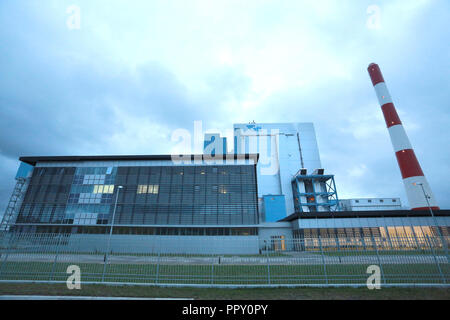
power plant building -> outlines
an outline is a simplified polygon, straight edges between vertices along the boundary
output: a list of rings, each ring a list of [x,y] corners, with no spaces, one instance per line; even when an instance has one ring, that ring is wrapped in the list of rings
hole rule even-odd
[[[245,248],[243,237],[274,241],[281,250],[291,250],[284,241],[290,239],[315,237],[351,239],[357,237],[378,237],[389,243],[391,237],[404,237],[422,239],[427,236],[450,235],[450,210],[440,210],[408,141],[377,66],[372,64],[369,71],[383,110],[412,210],[403,208],[399,198],[375,198],[339,199],[334,175],[322,165],[313,123],[261,123],[233,124],[233,151],[227,152],[227,139],[218,133],[205,135],[203,154],[189,155],[58,156],[20,157],[21,164],[16,177],[17,182],[0,226],[4,232],[65,234],[79,240],[76,236],[107,234],[114,227],[114,237],[136,238],[136,246],[144,249],[152,243],[168,243],[188,238],[197,240],[197,247],[209,247],[213,252],[230,253],[237,252],[258,253],[261,248]],[[223,239],[236,239],[241,244],[240,249],[225,247]]]

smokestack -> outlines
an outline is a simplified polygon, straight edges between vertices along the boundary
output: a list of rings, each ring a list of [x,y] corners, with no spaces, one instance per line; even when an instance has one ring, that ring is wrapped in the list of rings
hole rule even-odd
[[[390,136],[399,167],[401,172],[405,188],[411,210],[422,210],[430,208],[439,210],[437,204],[430,187],[424,175],[395,108],[379,67],[376,63],[371,63],[368,68],[369,73],[381,107]]]

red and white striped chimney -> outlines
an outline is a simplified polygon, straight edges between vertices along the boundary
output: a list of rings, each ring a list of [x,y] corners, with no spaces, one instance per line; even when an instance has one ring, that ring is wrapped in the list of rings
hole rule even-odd
[[[379,67],[376,63],[371,63],[368,68],[369,73],[379,101],[390,136],[397,160],[402,176],[406,192],[411,210],[424,210],[429,208],[429,206],[433,209],[439,210],[437,204],[430,187],[424,175],[395,108]],[[429,197],[427,202],[424,193]]]

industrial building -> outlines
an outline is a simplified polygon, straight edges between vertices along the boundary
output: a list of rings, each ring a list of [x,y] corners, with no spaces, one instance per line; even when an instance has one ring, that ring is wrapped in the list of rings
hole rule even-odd
[[[257,160],[257,155],[238,156],[222,165],[216,165],[217,160],[208,160],[200,154],[199,160],[193,154],[189,159],[175,160],[169,155],[166,156],[97,156],[75,157],[21,157],[21,161],[30,166],[28,171],[21,169],[23,176],[27,181],[22,202],[14,220],[14,228],[19,231],[34,232],[105,233],[115,208],[115,218],[116,232],[128,234],[207,235],[247,235],[256,234],[255,227],[258,223],[255,167]]]
[[[179,240],[187,237],[198,239],[198,246],[214,244],[216,251],[234,250],[221,247],[221,239],[241,239],[245,237],[275,241],[281,250],[288,250],[284,241],[288,239],[316,237],[330,238],[380,237],[389,242],[391,237],[405,237],[421,239],[425,236],[448,235],[450,228],[450,210],[440,210],[415,156],[394,107],[378,67],[372,64],[369,69],[385,118],[405,185],[411,210],[405,210],[398,198],[379,198],[339,199],[334,175],[322,166],[313,123],[261,123],[233,124],[234,149],[227,152],[227,139],[218,133],[205,134],[203,154],[195,155],[63,156],[20,157],[21,164],[16,177],[17,182],[1,226],[5,231],[28,233],[62,233],[70,235],[89,234],[106,234],[114,228],[113,234],[130,237],[145,236],[145,242]],[[257,252],[259,248],[253,248],[247,252]]]
[[[383,211],[392,210],[397,210],[408,209],[403,207],[400,198],[355,198],[353,199],[339,199],[340,209],[343,211],[372,211],[379,210]]]
[[[114,227],[113,234],[123,239],[131,237],[148,244],[163,239],[167,243],[188,237],[198,239],[204,239],[220,248],[221,239],[239,239],[243,236],[277,243],[280,250],[288,250],[288,239],[315,237],[319,235],[323,238],[373,236],[386,238],[402,236],[448,234],[450,223],[449,211],[439,210],[433,220],[429,211],[402,210],[400,198],[357,199],[339,200],[333,175],[323,173],[312,123],[293,123],[289,124],[261,124],[235,125],[235,152],[225,154],[226,139],[215,134],[205,135],[204,154],[176,156],[172,155],[21,157],[15,193],[2,225],[14,232],[71,234],[75,239],[81,235],[107,234]],[[249,152],[257,152],[244,154],[238,153],[240,147]],[[250,141],[256,137],[256,151]],[[255,253],[257,247],[245,252]],[[219,250],[233,250],[228,247]]]

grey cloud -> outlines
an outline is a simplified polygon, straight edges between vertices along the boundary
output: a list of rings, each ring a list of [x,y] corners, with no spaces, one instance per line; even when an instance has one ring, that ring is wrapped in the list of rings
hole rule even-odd
[[[139,28],[150,13],[144,13],[128,26],[113,9],[104,11],[91,1],[82,4],[82,30],[70,33],[65,27],[65,7],[73,3],[55,2],[52,7],[43,2],[0,2],[0,175],[3,182],[0,188],[0,213],[4,208],[12,190],[17,158],[22,155],[53,155],[114,152],[116,146],[110,137],[125,130],[126,124],[116,111],[151,121],[171,130],[177,128],[192,129],[193,120],[209,121],[231,128],[232,123],[225,123],[240,116],[229,112],[225,106],[227,101],[234,101],[238,104],[249,95],[252,80],[239,68],[230,66],[214,67],[207,66],[197,72],[204,76],[205,91],[194,93],[181,81],[179,71],[152,59],[139,64],[110,57],[111,52],[125,35],[130,34],[137,40],[146,33]],[[354,55],[358,66],[352,65],[351,79],[326,79],[321,82],[274,93],[258,106],[253,117],[259,122],[314,122],[323,164],[328,172],[336,174],[338,191],[385,196],[401,196],[406,205],[402,183],[387,131],[355,137],[355,125],[362,120],[362,127],[370,130],[372,106],[380,112],[366,69],[367,64],[373,61],[381,65],[398,110],[404,112],[402,118],[416,152],[441,207],[450,208],[450,199],[446,182],[450,174],[449,132],[450,114],[448,110],[450,79],[448,75],[448,52],[449,34],[444,32],[448,24],[448,4],[434,5],[415,18],[408,35],[391,37],[386,32],[381,35],[364,28],[365,6],[344,3],[344,13],[351,6],[350,17],[337,11],[332,24],[324,21],[316,27],[323,31],[323,42],[333,39],[337,56]],[[270,5],[254,23],[258,25],[257,31],[245,30],[244,35],[254,47],[264,47],[264,35],[273,29],[263,24],[272,11]],[[286,8],[278,12],[267,25],[282,29]],[[362,164],[366,167],[365,176],[349,177],[347,171]],[[167,44],[166,34],[173,37],[177,33],[160,30],[159,39],[146,39]],[[172,18],[167,26],[177,31],[176,19]],[[130,19],[141,10],[135,9],[125,13]],[[303,29],[308,23],[306,15],[297,27]],[[88,24],[87,17],[102,19],[102,13],[108,17],[98,23],[94,18]],[[187,44],[189,39],[175,39],[170,42]],[[102,38],[102,22],[108,31]],[[361,14],[355,23],[353,18],[360,10]],[[207,42],[199,50],[210,49]],[[159,148],[143,152],[158,153]],[[387,1],[379,4],[384,11]],[[288,26],[296,27],[293,19]],[[361,29],[354,29],[354,25],[361,25]]]

